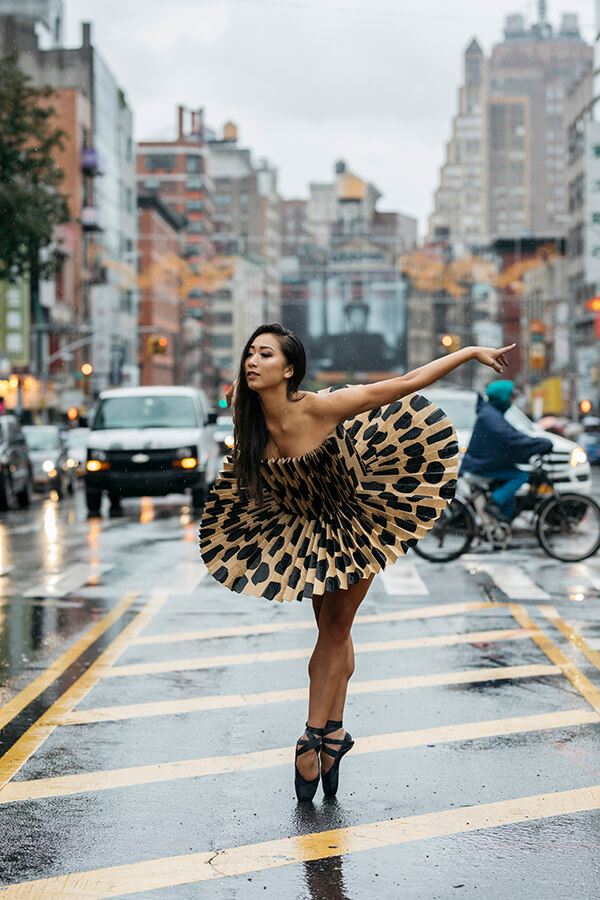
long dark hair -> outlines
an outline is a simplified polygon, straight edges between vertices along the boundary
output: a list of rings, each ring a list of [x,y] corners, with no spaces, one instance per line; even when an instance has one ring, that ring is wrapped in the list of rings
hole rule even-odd
[[[293,332],[276,323],[259,326],[249,338],[242,353],[238,375],[233,406],[234,414],[234,436],[233,465],[239,491],[258,503],[262,502],[262,482],[260,469],[263,453],[269,439],[269,435],[263,413],[259,395],[248,387],[245,371],[245,362],[249,349],[259,335],[268,333],[276,335],[287,364],[293,367],[293,374],[287,381],[287,396],[292,401],[304,377],[306,369],[306,354],[301,341]]]

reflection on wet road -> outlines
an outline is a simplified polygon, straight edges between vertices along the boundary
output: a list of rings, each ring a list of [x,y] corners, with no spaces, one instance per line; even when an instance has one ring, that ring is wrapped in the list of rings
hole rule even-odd
[[[347,722],[357,742],[342,766],[339,797],[299,806],[293,792],[293,743],[306,716],[306,666],[314,634],[310,604],[279,605],[230,594],[207,577],[196,547],[197,524],[181,500],[127,503],[124,518],[85,520],[81,496],[59,503],[39,501],[28,511],[3,515],[0,527],[0,897],[59,897],[254,898],[269,895],[306,900],[354,900],[366,897],[441,897],[467,895],[510,897],[596,896],[600,875],[600,772],[597,750],[600,725],[600,558],[569,566],[548,559],[526,537],[505,554],[474,554],[442,567],[410,556],[377,578],[355,621],[357,669],[350,687]]]

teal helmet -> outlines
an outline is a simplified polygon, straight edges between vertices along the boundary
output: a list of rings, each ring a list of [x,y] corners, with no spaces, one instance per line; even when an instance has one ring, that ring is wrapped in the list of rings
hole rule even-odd
[[[513,381],[507,380],[499,380],[491,383],[487,386],[486,393],[489,401],[498,409],[503,413],[507,411],[511,404],[511,396],[514,389],[514,385]]]

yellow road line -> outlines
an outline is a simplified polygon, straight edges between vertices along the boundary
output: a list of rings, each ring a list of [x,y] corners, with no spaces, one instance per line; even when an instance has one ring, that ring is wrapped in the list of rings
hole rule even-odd
[[[600,670],[600,652],[593,649],[581,635],[567,624],[559,615],[555,608],[551,606],[538,606],[541,612],[567,639],[570,643],[580,651],[596,668]]]
[[[137,636],[141,630],[162,607],[168,596],[166,592],[156,592],[142,609],[95,661],[80,677],[22,736],[0,759],[0,788],[8,782],[54,730],[58,724],[56,720],[70,712],[101,678],[106,671],[129,645],[131,638]]]
[[[256,625],[224,627],[200,630],[141,636],[135,640],[134,644],[146,644],[165,643],[262,634],[280,633],[280,632],[315,628],[314,618],[296,622],[265,623]],[[482,601],[473,601],[420,607],[384,614],[368,614],[355,616],[354,625],[371,624],[382,622],[403,621],[456,615],[491,608],[506,608],[506,603]]]
[[[294,757],[294,747],[285,747],[236,755],[185,760],[25,781],[13,781],[0,790],[0,804],[135,786],[168,781],[291,765]],[[600,723],[600,715],[586,708],[535,715],[483,721],[375,735],[356,739],[352,755],[395,750],[424,745],[472,740],[521,733]]]
[[[115,666],[106,673],[106,678],[143,675],[237,665],[280,661],[304,658],[311,656],[313,648],[290,649],[172,660]],[[376,652],[490,642],[530,638],[531,631],[513,628],[458,634],[451,634],[354,644],[355,653]]]
[[[508,608],[515,619],[522,628],[533,629],[532,639],[546,655],[562,672],[571,682],[576,689],[593,708],[596,712],[600,712],[600,690],[579,669],[551,640],[543,631],[536,626],[521,604],[509,604]]]
[[[93,900],[150,891],[273,869],[285,866],[440,837],[575,814],[600,809],[600,784],[578,789],[506,800],[353,826],[224,849],[168,857],[19,883],[0,889],[0,896],[13,900],[31,900],[42,897],[76,897],[80,900]]]
[[[150,716],[171,715],[197,711],[250,706],[304,700],[308,697],[308,688],[303,688],[233,695],[220,695],[89,709],[63,712],[59,710],[47,719],[53,726],[60,725],[88,724],[95,722],[123,720]],[[402,690],[420,687],[483,682],[489,681],[544,676],[561,674],[557,666],[535,664],[518,666],[476,669],[464,671],[358,682],[350,682],[349,694],[357,694]]]
[[[0,730],[53,682],[66,671],[71,664],[122,616],[125,611],[133,604],[139,592],[129,590],[109,613],[94,625],[53,663],[26,687],[0,708]]]

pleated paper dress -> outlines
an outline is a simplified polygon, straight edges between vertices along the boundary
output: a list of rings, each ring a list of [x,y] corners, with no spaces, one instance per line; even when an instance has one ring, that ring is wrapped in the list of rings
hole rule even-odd
[[[457,475],[458,447],[454,428],[444,412],[421,395],[414,394],[382,407],[346,420],[312,452],[295,457],[268,459],[261,464],[265,496],[261,505],[239,495],[230,458],[208,498],[200,529],[200,552],[211,576],[233,591],[275,600],[300,600],[350,586],[390,565],[426,534],[454,494]]]

